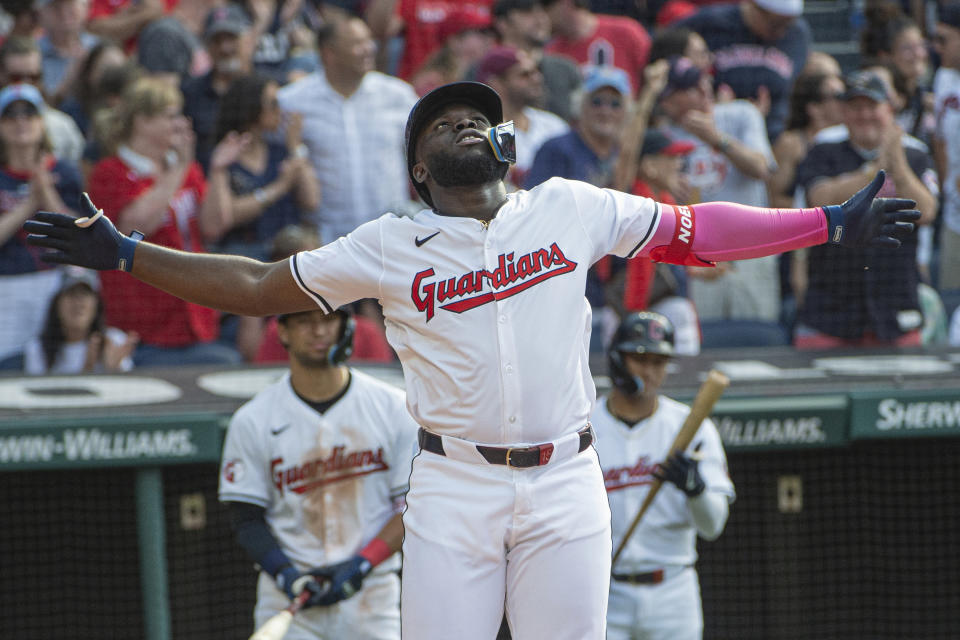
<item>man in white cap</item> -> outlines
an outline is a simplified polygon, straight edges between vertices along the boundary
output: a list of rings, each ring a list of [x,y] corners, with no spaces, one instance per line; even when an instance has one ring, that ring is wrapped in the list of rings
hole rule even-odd
[[[723,88],[725,84],[735,97],[753,101],[766,117],[767,131],[771,143],[783,131],[789,108],[789,97],[793,82],[806,63],[811,41],[810,29],[803,17],[803,0],[743,0],[738,4],[708,6],[677,24],[699,32],[715,56],[715,69],[717,86]]]

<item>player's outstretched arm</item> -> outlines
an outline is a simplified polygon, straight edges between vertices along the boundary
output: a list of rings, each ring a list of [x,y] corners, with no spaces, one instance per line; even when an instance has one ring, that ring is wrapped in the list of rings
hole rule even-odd
[[[915,222],[921,216],[913,200],[875,197],[884,183],[885,175],[881,170],[872,182],[842,204],[802,209],[768,209],[723,202],[713,202],[684,207],[661,205],[664,215],[646,251],[655,260],[679,264],[708,265],[712,262],[755,258],[826,243],[852,247],[881,246],[894,248],[899,246],[903,237],[913,231]]]
[[[42,211],[24,224],[29,244],[47,249],[42,259],[50,263],[69,264],[100,270],[123,269],[144,282],[190,302],[240,315],[259,316],[315,309],[317,305],[297,286],[286,261],[269,264],[238,256],[190,253],[167,248],[141,241],[142,237],[122,235],[84,193],[80,209],[86,216],[78,219],[62,214]]]

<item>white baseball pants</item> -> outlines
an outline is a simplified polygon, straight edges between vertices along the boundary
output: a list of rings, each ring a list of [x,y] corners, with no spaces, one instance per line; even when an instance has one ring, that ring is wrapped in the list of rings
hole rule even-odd
[[[697,571],[692,567],[687,567],[662,583],[655,585],[634,585],[612,580],[610,587],[607,640],[698,640],[702,639],[703,623],[701,600]]]
[[[591,447],[578,455],[538,467],[514,470],[505,466],[464,462],[423,451],[414,460],[406,502],[401,603],[402,632],[404,640],[493,640],[499,628],[505,606],[513,640],[604,640],[611,553],[610,513],[596,451]]]

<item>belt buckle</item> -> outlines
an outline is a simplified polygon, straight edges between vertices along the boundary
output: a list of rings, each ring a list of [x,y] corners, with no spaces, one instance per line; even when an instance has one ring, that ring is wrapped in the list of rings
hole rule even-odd
[[[505,458],[506,462],[506,466],[509,468],[517,469],[521,467],[515,467],[511,462],[511,453],[515,450],[519,448],[511,447],[507,449]]]

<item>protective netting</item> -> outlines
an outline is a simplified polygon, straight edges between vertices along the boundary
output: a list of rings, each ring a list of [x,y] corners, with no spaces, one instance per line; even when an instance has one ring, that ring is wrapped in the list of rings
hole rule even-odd
[[[134,471],[125,469],[0,473],[0,620],[6,634],[19,640],[142,638],[143,629],[134,489]]]
[[[774,640],[820,638],[919,639],[956,638],[960,615],[960,505],[958,501],[960,440],[917,440],[862,443],[841,450],[729,455],[729,464],[739,494],[723,537],[712,543],[701,543],[700,570],[707,638]]]

